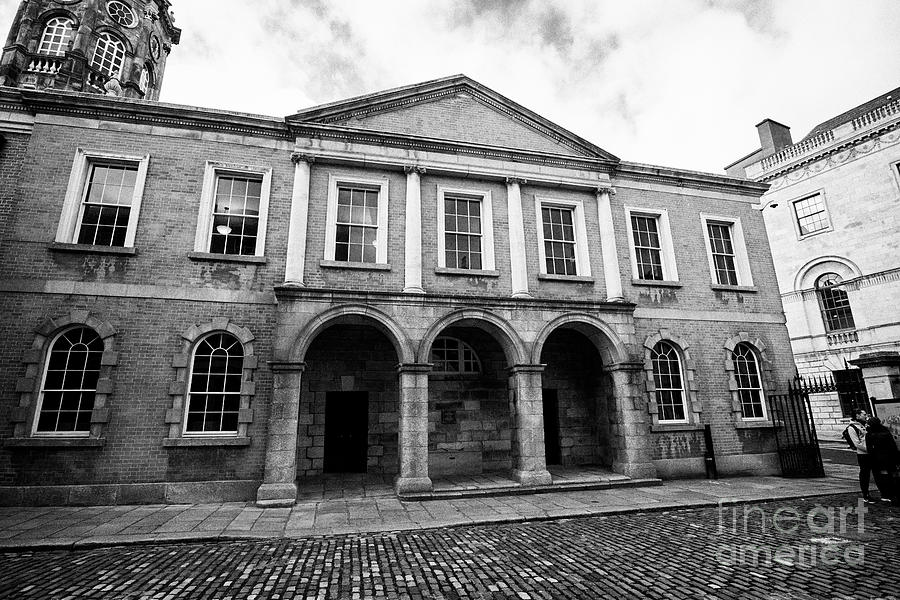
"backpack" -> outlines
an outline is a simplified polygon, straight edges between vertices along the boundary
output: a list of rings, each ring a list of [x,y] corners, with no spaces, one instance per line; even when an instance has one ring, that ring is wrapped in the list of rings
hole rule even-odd
[[[860,433],[858,428],[854,424],[850,423],[845,429],[842,434],[843,438],[852,450],[856,450],[858,448],[854,442],[849,430],[852,426],[858,434]]]

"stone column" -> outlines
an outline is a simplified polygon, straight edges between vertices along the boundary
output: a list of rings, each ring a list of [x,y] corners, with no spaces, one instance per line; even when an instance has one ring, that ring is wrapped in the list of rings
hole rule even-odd
[[[285,272],[285,284],[303,287],[304,283],[305,255],[306,251],[311,167],[315,157],[294,152],[291,156],[295,168],[290,217]]]
[[[296,501],[297,490],[296,483],[296,453],[298,429],[298,419],[302,373],[306,365],[301,362],[269,362],[270,368],[273,374],[273,393],[269,408],[268,431],[266,446],[264,480],[257,493],[257,505],[261,507],[276,507],[293,506]]]
[[[506,178],[507,189],[508,219],[511,271],[512,297],[531,298],[528,288],[528,280],[523,212],[520,186],[525,180],[513,178]]]
[[[420,175],[426,171],[423,167],[408,166],[404,168],[407,178],[406,182],[405,229],[404,243],[405,249],[405,281],[403,293],[424,294],[425,292],[422,286],[422,223],[421,200],[421,186]]]
[[[427,492],[432,490],[432,482],[428,474],[428,375],[431,370],[431,364],[401,364],[398,369],[400,381],[399,453],[400,463],[400,474],[396,482],[396,491],[398,495],[417,492]]]
[[[607,295],[607,301],[620,302],[625,301],[622,285],[618,254],[615,238],[611,204],[611,195],[616,191],[611,187],[599,187],[597,191],[598,213],[599,227],[603,265]]]
[[[610,406],[610,443],[614,453],[613,470],[632,478],[655,478],[657,474],[655,466],[652,461],[652,455],[647,400],[638,383],[646,376],[643,362],[623,362],[607,367],[613,383],[613,397]]]
[[[513,442],[516,453],[513,477],[523,485],[548,485],[553,481],[546,467],[543,414],[542,389],[542,373],[545,365],[516,365],[509,370],[509,383],[511,412],[515,425],[513,436]]]

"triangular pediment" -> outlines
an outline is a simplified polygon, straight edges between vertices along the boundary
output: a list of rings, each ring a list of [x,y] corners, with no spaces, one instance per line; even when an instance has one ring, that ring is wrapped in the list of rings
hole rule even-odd
[[[459,75],[309,108],[287,118],[287,122],[337,126],[352,129],[450,141],[457,143],[499,147],[515,150],[617,161],[616,157],[565,129],[467,77]]]

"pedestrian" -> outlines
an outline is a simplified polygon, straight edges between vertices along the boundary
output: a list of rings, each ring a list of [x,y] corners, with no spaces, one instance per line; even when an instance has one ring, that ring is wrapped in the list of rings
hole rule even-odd
[[[865,438],[871,468],[883,502],[893,501],[896,505],[898,501],[896,484],[897,470],[900,463],[900,455],[895,441],[889,429],[885,427],[877,417],[870,417],[867,421],[867,430]]]
[[[860,408],[855,408],[851,414],[851,422],[842,434],[847,443],[856,453],[859,469],[859,481],[863,499],[867,503],[873,502],[869,494],[869,487],[871,470],[871,466],[866,447],[866,424],[868,416],[865,410]]]

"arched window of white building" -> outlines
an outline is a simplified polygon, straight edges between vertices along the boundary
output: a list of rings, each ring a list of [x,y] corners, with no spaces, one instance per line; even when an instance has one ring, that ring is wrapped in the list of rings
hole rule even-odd
[[[69,45],[72,39],[74,25],[74,21],[70,18],[66,17],[55,17],[47,21],[39,46],[38,52],[42,54],[56,56],[62,56],[69,49]]]
[[[842,280],[840,276],[834,273],[826,273],[818,278],[816,282],[816,292],[826,332],[842,331],[855,328],[855,324],[851,309],[847,292],[840,287]]]
[[[472,346],[456,338],[445,336],[437,337],[432,345],[431,358],[433,365],[433,372],[442,373],[479,373],[481,369],[480,361]]]
[[[120,78],[125,56],[125,46],[123,42],[107,32],[103,32],[99,36],[92,59],[91,65],[109,77]]]

